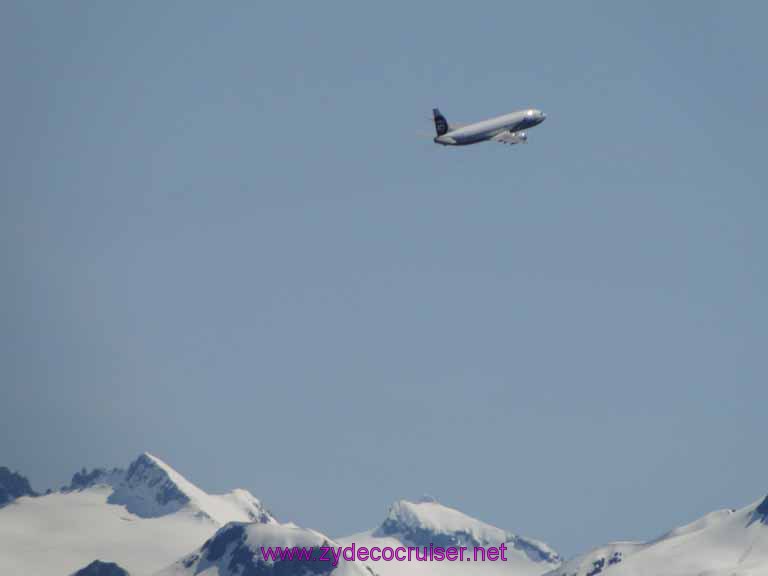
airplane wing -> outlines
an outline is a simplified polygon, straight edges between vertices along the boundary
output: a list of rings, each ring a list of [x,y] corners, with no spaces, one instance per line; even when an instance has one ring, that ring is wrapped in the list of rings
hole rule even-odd
[[[527,142],[527,134],[524,132],[514,132],[504,131],[490,138],[490,140],[501,143],[510,145]]]

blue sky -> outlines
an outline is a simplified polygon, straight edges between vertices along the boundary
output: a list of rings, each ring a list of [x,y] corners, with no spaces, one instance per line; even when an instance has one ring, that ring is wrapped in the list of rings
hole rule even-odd
[[[360,3],[4,3],[0,10],[0,67],[3,71],[0,144],[1,358],[0,463],[23,471],[38,489],[61,485],[81,466],[122,466],[147,449],[209,491],[245,486],[281,517],[340,537],[378,524],[391,500],[428,493],[481,519],[546,541],[567,556],[613,539],[649,538],[716,508],[744,505],[768,492],[768,467],[764,455],[768,328],[766,249],[765,102],[766,6],[761,3]],[[524,146],[437,147],[418,133],[432,130],[429,111],[436,105],[454,122],[466,122],[534,105],[549,115]]]

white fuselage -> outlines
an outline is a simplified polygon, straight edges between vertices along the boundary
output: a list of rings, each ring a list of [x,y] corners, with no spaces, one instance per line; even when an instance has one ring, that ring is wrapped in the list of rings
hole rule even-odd
[[[456,128],[449,126],[448,132],[434,138],[434,142],[445,145],[466,145],[489,140],[502,133],[506,132],[514,134],[537,125],[544,121],[546,115],[539,110],[529,109],[510,113],[472,124]]]

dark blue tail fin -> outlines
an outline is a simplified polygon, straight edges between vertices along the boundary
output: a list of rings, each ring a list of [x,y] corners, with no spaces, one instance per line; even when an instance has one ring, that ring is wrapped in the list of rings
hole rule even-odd
[[[433,108],[433,117],[436,131],[438,136],[441,136],[445,134],[449,131],[449,127],[448,123],[446,119],[440,112],[438,108]]]

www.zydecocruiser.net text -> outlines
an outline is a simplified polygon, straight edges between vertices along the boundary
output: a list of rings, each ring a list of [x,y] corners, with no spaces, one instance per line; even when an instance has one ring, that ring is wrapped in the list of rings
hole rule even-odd
[[[468,547],[444,547],[431,545],[420,547],[367,547],[353,544],[343,547],[324,546],[316,547],[261,547],[262,559],[268,562],[284,561],[329,562],[333,566],[337,566],[340,560],[365,562],[370,561],[376,562],[381,561],[447,561],[452,562],[459,561],[507,561],[506,552],[508,547],[503,543],[498,546],[480,547],[473,547],[471,555]]]

